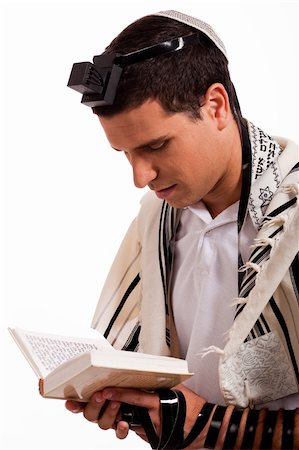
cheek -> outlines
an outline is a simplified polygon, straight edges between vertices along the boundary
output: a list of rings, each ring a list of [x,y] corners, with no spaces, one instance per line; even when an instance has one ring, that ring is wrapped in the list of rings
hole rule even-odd
[[[201,189],[206,187],[209,188],[216,183],[217,179],[219,178],[218,167],[217,163],[209,158],[201,158],[197,157],[192,161],[188,164],[182,163],[179,168],[180,174],[183,178],[186,184],[191,184],[193,189],[197,186]]]

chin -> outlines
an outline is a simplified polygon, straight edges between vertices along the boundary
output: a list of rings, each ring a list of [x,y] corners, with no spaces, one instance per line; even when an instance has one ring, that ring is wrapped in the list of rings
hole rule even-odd
[[[172,207],[179,209],[185,208],[194,204],[197,201],[187,201],[186,199],[184,200],[178,200],[166,199],[166,202]]]

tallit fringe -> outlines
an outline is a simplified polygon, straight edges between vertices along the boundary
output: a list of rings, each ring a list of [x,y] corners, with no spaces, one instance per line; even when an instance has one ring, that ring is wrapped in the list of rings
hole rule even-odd
[[[254,244],[253,244],[249,247],[254,248],[261,247],[265,247],[269,245],[272,247],[274,245],[275,241],[273,238],[261,238],[259,239],[254,239]]]
[[[255,272],[260,273],[262,269],[262,267],[257,264],[250,261],[248,261],[242,266],[237,270],[240,272],[244,272],[250,268],[254,270]]]
[[[266,216],[265,219],[270,219],[263,224],[262,229],[267,229],[273,226],[280,226],[285,224],[288,220],[288,215],[286,214],[281,214],[273,218],[269,216]]]
[[[215,346],[211,345],[213,346],[210,346],[201,350],[200,352],[195,355],[200,356],[203,358],[207,356],[207,355],[211,353],[215,353],[219,355],[224,356],[225,354],[224,350],[219,348],[220,347]]]
[[[294,183],[292,184],[286,185],[281,188],[280,191],[286,194],[288,194],[298,196],[299,194],[299,183]]]
[[[229,305],[232,307],[240,305],[247,304],[248,299],[243,297],[235,297],[237,298],[233,298],[233,300],[231,304]]]

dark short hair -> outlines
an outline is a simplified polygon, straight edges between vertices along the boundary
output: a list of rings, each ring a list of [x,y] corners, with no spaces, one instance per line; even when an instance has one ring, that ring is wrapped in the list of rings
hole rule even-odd
[[[210,85],[217,82],[222,83],[228,94],[231,108],[235,118],[240,115],[238,103],[228,70],[228,62],[225,56],[208,36],[193,27],[166,17],[150,15],[138,20],[127,27],[114,39],[106,49],[104,53],[116,53],[124,54],[177,37],[184,36],[194,32],[201,33],[201,38],[198,44],[184,48],[179,51],[159,56],[124,68],[118,87],[115,100],[113,105],[93,107],[93,112],[100,116],[110,116],[139,106],[147,100],[152,99],[158,100],[166,111],[173,112],[187,112],[194,118],[200,118],[200,108],[203,104],[203,97]]]

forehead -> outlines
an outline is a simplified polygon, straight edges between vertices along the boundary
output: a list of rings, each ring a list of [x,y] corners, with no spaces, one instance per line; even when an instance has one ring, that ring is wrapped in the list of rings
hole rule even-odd
[[[175,128],[187,118],[186,114],[182,113],[170,113],[165,111],[158,101],[154,100],[150,100],[135,108],[115,115],[110,117],[99,117],[100,123],[104,130],[108,140],[113,147],[122,149],[131,146],[137,146],[147,140],[155,139],[173,132]]]

